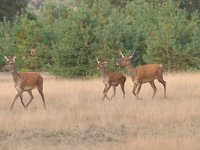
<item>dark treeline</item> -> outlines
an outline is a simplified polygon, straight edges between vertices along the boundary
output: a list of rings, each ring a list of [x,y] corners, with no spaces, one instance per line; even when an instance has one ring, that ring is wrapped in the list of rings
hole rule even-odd
[[[72,4],[64,1],[54,2],[39,1],[33,11],[30,7],[30,2],[17,0],[11,2],[8,7],[9,1],[5,0],[1,0],[0,11],[0,48],[0,67],[4,65],[3,55],[12,56],[17,55],[17,65],[20,70],[47,71],[59,76],[72,77],[83,77],[94,76],[98,74],[96,67],[96,58],[103,59],[109,59],[109,70],[122,70],[116,64],[120,56],[118,51],[120,50],[127,54],[131,54],[134,48],[136,53],[132,61],[133,65],[137,66],[142,64],[151,63],[162,63],[167,71],[192,70],[196,70],[200,69],[200,4],[198,0],[112,0],[82,0],[84,1],[76,0]],[[6,8],[14,11],[8,11]]]

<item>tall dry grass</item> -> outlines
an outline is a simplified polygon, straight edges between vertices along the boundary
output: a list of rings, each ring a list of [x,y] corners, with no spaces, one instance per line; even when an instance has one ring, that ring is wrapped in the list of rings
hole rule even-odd
[[[132,93],[132,89],[133,85],[130,77],[127,77],[127,81],[125,85],[126,99],[121,98],[123,97],[120,87],[118,87],[116,96],[112,101],[108,100],[102,101],[103,94],[102,93],[104,86],[101,79],[85,80],[70,80],[56,79],[55,77],[44,75],[44,91],[47,104],[47,110],[43,110],[42,100],[37,90],[33,90],[34,99],[28,110],[24,111],[19,99],[16,103],[12,112],[8,111],[16,92],[14,88],[12,79],[10,75],[5,73],[0,75],[0,149],[33,150],[47,149],[51,150],[80,149],[98,149],[102,150],[109,149],[119,150],[123,149],[166,150],[175,150],[179,149],[186,150],[200,149],[199,138],[200,140],[200,73],[186,73],[168,74],[164,76],[167,83],[167,99],[163,98],[163,86],[156,81],[156,85],[158,89],[154,100],[150,100],[153,93],[150,84],[143,84],[140,95],[144,100],[136,100]],[[24,99],[27,102],[29,98],[25,92]],[[112,96],[112,88],[108,94]]]

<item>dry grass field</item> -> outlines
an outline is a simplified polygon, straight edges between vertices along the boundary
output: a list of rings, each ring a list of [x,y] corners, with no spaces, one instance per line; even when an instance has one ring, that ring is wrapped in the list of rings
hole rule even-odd
[[[125,85],[126,98],[124,100],[119,86],[116,96],[113,100],[106,100],[102,101],[103,94],[102,93],[104,86],[101,79],[83,80],[70,80],[56,79],[55,77],[44,75],[44,90],[47,106],[47,110],[43,110],[42,100],[37,90],[32,91],[35,97],[28,110],[24,110],[19,99],[16,103],[12,112],[8,111],[16,92],[14,88],[12,79],[10,73],[4,73],[0,75],[0,150],[78,150],[170,150],[200,150],[200,73],[188,73],[166,74],[163,76],[167,83],[167,99],[163,98],[163,86],[156,81],[156,85],[158,89],[154,100],[150,99],[153,91],[149,84],[143,84],[140,95],[144,99],[138,100],[133,96],[132,91],[133,84],[129,76],[127,76],[127,81]],[[24,93],[24,100],[28,101],[28,94]],[[110,90],[108,95],[111,96],[113,90]]]

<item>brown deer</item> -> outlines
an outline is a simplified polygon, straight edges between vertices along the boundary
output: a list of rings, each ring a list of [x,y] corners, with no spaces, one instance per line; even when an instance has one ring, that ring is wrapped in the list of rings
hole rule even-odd
[[[15,87],[18,92],[14,99],[10,108],[10,110],[12,110],[15,103],[18,97],[20,97],[22,105],[23,105],[25,109],[28,108],[29,105],[32,101],[34,97],[33,98],[32,91],[33,89],[37,88],[42,98],[43,102],[44,108],[46,108],[44,96],[43,91],[43,80],[42,76],[37,73],[33,72],[17,72],[16,65],[16,56],[13,56],[15,57],[9,59],[8,57],[4,56],[6,63],[4,67],[4,70],[11,72],[14,82]],[[26,105],[24,104],[22,95],[25,91],[29,93],[30,97],[30,99]]]
[[[131,64],[131,60],[135,52],[135,49],[133,53],[131,56],[124,56],[122,52],[120,51],[121,58],[119,62],[119,65],[123,67],[126,67],[128,71],[132,78],[132,80],[134,84],[133,90],[133,94],[138,98],[136,99],[140,99],[138,96],[141,89],[141,87],[143,83],[148,83],[148,81],[153,89],[153,94],[152,99],[153,99],[156,93],[157,89],[155,85],[154,80],[157,79],[164,87],[164,97],[166,97],[166,83],[163,79],[163,68],[162,64],[150,64],[139,66],[134,68]],[[137,93],[136,94],[136,89],[137,89]],[[137,88],[138,87],[138,90]]]
[[[125,98],[125,94],[124,87],[126,79],[126,78],[122,73],[114,72],[107,72],[105,68],[105,66],[107,63],[107,61],[104,61],[96,59],[97,61],[97,69],[100,70],[101,73],[103,78],[103,82],[105,85],[105,87],[103,91],[104,97],[103,95],[103,100],[104,100],[106,96],[107,99],[111,99],[115,96],[116,92],[116,87],[120,84],[122,92],[123,92],[123,98]],[[113,93],[114,92],[111,98],[108,98],[107,93],[112,85],[113,89]]]

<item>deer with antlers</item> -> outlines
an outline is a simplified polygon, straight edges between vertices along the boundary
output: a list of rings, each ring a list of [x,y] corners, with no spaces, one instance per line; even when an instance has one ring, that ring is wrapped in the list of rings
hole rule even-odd
[[[123,98],[125,98],[125,94],[124,87],[126,79],[126,78],[122,73],[114,72],[107,72],[105,66],[108,63],[107,60],[104,60],[104,61],[96,59],[97,61],[97,69],[100,70],[101,73],[103,78],[103,82],[105,85],[105,87],[103,91],[104,97],[103,95],[103,100],[104,100],[106,96],[107,99],[111,99],[115,96],[116,92],[116,89],[119,84],[121,87],[122,92],[123,94]],[[112,86],[113,88],[113,92],[114,92],[111,98],[108,98],[107,93],[111,87]]]
[[[133,53],[131,56],[126,56],[120,51],[121,58],[119,62],[119,65],[123,67],[126,67],[128,71],[132,78],[132,80],[134,84],[133,90],[133,94],[138,98],[136,99],[140,99],[138,96],[141,89],[142,84],[145,83],[150,83],[150,84],[153,89],[153,94],[152,99],[153,99],[156,93],[157,89],[155,85],[154,80],[157,79],[164,87],[164,97],[166,97],[166,83],[163,79],[163,66],[160,64],[150,64],[139,66],[134,68],[131,64],[131,60],[135,52],[135,49]],[[137,93],[136,91],[137,88]]]
[[[32,90],[36,88],[39,92],[42,98],[43,102],[44,108],[46,108],[44,96],[43,91],[43,80],[42,76],[37,73],[33,72],[17,72],[16,65],[16,56],[12,57],[13,58],[9,58],[5,56],[4,56],[6,63],[4,67],[4,70],[11,72],[14,82],[15,87],[18,93],[17,94],[14,98],[14,99],[10,108],[10,110],[12,110],[15,103],[18,97],[20,97],[22,105],[23,105],[25,109],[28,108],[29,105],[32,101],[34,97],[33,98]],[[30,97],[30,99],[26,105],[24,104],[22,95],[25,91],[29,93]]]

